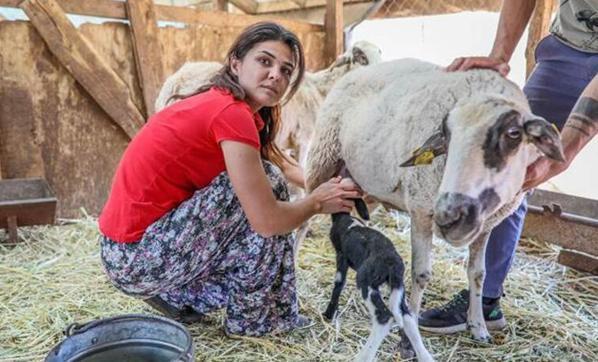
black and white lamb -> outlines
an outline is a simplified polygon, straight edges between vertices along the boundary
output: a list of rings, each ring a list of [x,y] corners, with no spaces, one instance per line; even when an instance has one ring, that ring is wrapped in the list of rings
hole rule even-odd
[[[403,261],[390,240],[380,232],[366,225],[358,219],[347,213],[337,213],[332,215],[332,226],[330,232],[330,238],[336,252],[336,263],[337,269],[332,296],[327,308],[323,314],[328,320],[332,320],[338,307],[339,298],[345,283],[349,266],[356,271],[357,286],[366,304],[371,317],[372,326],[368,340],[356,359],[358,361],[373,361],[379,347],[394,324],[403,329],[415,351],[419,361],[433,361],[432,357],[426,349],[423,343],[418,329],[416,317],[409,309],[405,300],[405,291],[403,279],[404,269]],[[380,287],[385,284],[390,288],[389,307],[384,303],[380,291]]]

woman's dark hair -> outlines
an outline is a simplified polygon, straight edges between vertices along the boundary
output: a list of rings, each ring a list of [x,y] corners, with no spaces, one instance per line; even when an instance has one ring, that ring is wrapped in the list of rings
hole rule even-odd
[[[228,51],[223,67],[209,80],[208,84],[202,86],[190,94],[179,97],[186,98],[204,92],[214,87],[230,91],[235,98],[241,100],[245,99],[245,92],[238,82],[237,76],[230,70],[233,59],[242,60],[255,45],[267,41],[280,41],[284,43],[291,49],[296,63],[294,75],[285,98],[282,103],[286,103],[296,92],[303,78],[305,70],[305,62],[303,48],[296,35],[278,24],[271,22],[259,22],[248,27],[238,36]],[[266,124],[260,133],[261,151],[261,156],[282,168],[282,161],[286,160],[292,162],[274,143],[275,136],[280,128],[281,116],[280,104],[272,107],[262,107],[258,112]],[[180,98],[175,95],[171,99]]]

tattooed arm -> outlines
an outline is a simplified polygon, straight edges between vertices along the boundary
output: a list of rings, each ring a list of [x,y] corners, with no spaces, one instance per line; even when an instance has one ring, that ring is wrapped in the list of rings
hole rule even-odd
[[[583,148],[598,132],[598,75],[596,75],[582,93],[565,124],[561,136],[566,162],[555,162],[545,158],[541,158],[528,167],[526,178],[523,187],[524,190],[533,188],[566,170],[574,158]]]

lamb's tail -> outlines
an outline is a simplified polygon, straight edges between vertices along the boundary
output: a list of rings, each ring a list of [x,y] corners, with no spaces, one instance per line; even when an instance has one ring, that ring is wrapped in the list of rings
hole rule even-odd
[[[306,190],[309,192],[313,191],[316,187],[325,182],[336,174],[342,165],[341,154],[341,148],[339,140],[339,130],[340,126],[339,115],[335,114],[334,116],[327,119],[318,118],[315,129],[313,138],[309,147],[305,169],[305,174]]]

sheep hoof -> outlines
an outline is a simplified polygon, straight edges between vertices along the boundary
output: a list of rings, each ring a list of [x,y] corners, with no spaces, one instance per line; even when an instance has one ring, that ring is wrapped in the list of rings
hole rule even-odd
[[[327,310],[323,314],[322,312],[322,316],[329,322],[332,321],[335,313]]]
[[[493,338],[489,335],[475,336],[474,334],[473,339],[476,341],[482,343],[488,344],[492,344],[493,342]]]
[[[401,359],[405,360],[406,359],[412,359],[416,357],[416,354],[408,338],[404,332],[405,331],[401,330],[400,333],[401,338],[399,344],[399,351]]]

